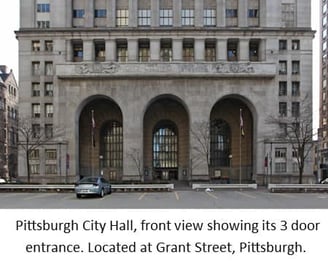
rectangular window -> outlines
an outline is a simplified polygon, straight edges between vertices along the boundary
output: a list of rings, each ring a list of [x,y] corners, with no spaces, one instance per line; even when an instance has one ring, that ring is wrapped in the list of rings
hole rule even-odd
[[[275,157],[278,158],[286,158],[287,154],[287,148],[276,148],[275,151]]]
[[[31,174],[39,174],[40,172],[40,165],[38,164],[30,164],[30,170]]]
[[[128,60],[128,45],[126,40],[118,40],[117,43],[117,61],[120,62],[127,62]]]
[[[287,50],[287,40],[279,40],[279,50]]]
[[[184,9],[182,10],[181,11],[181,22],[182,26],[194,26],[194,10],[192,9]]]
[[[45,51],[48,52],[52,52],[53,50],[53,41],[51,40],[46,40],[45,43]]]
[[[161,40],[161,44],[160,53],[161,61],[164,62],[168,62],[172,61],[172,40],[170,39],[163,39],[165,40]]]
[[[45,124],[45,137],[48,138],[53,138],[53,125],[51,124]]]
[[[292,84],[292,95],[293,97],[297,97],[300,96],[300,82],[296,81],[293,81]]]
[[[194,61],[194,41],[190,39],[183,41],[183,61],[187,62],[191,62]]]
[[[41,129],[39,124],[33,124],[32,127],[32,137],[36,139],[36,138],[40,138],[41,133]]]
[[[46,148],[45,153],[46,160],[56,160],[57,158],[57,151],[54,149],[47,149]]]
[[[150,44],[148,39],[144,39],[146,40],[139,40],[139,42],[138,47],[139,45],[138,52],[138,58],[139,62],[149,62],[150,58]]]
[[[258,18],[258,9],[249,9],[248,12],[248,17],[251,18]]]
[[[105,9],[96,9],[94,12],[94,17],[97,18],[106,18],[107,14],[107,10]]]
[[[249,57],[250,61],[259,61],[259,44],[260,46],[259,40],[251,40],[249,44]]]
[[[238,41],[236,40],[228,40],[227,47],[227,53],[228,61],[237,61],[238,59]]]
[[[292,40],[292,50],[300,50],[300,40]]]
[[[116,11],[116,26],[121,27],[123,27],[128,26],[129,14],[129,10],[127,9],[119,9],[117,10]]]
[[[57,164],[46,164],[45,167],[45,173],[48,174],[57,174]]]
[[[94,41],[95,55],[95,60],[101,62],[105,61],[105,40],[96,40]]]
[[[292,74],[296,75],[299,74],[300,74],[300,62],[298,61],[292,61]]]
[[[286,81],[283,81],[279,82],[279,96],[287,96],[287,83]]]
[[[37,23],[37,28],[50,28],[50,21],[46,20],[41,20],[43,21],[38,20]]]
[[[160,26],[172,26],[173,24],[173,10],[171,9],[160,9]]]
[[[138,10],[138,26],[151,26],[151,10],[143,9],[142,10]]]
[[[49,97],[53,97],[53,83],[51,82],[47,83],[45,83],[45,88],[44,95]]]
[[[39,150],[37,149],[33,149],[35,150],[31,150],[29,154],[29,158],[32,160],[39,160],[40,156],[39,154]]]
[[[282,117],[286,117],[287,115],[287,103],[285,102],[279,102],[279,116]]]
[[[40,62],[32,62],[32,75],[37,76],[41,75],[40,74]]]
[[[50,4],[48,3],[40,3],[42,4],[37,4],[37,12],[40,13],[49,13],[50,11]]]
[[[279,74],[282,75],[286,75],[287,73],[287,61],[279,61]]]
[[[292,102],[292,117],[295,117],[296,118],[300,116],[300,103],[298,102]]]
[[[208,27],[212,27],[216,26],[216,10],[214,9],[204,9],[203,18],[204,16],[204,26]]]
[[[216,40],[205,40],[205,61],[216,61]]]
[[[75,40],[72,42],[73,54],[73,62],[81,62],[83,59],[83,44],[82,40]]]
[[[32,83],[32,96],[35,97],[39,97],[40,95],[40,83]]]
[[[278,173],[283,173],[287,172],[287,169],[286,162],[276,162],[275,165],[275,172]]]
[[[41,116],[41,108],[40,104],[32,104],[32,117],[35,118],[40,118]]]
[[[45,75],[49,76],[53,75],[53,62],[45,62]]]
[[[36,52],[40,51],[40,41],[38,40],[33,40],[32,43],[32,51]]]
[[[52,118],[53,116],[53,104],[45,104],[45,114],[46,118]]]
[[[226,9],[226,17],[229,18],[237,18],[238,16],[238,10],[236,9]]]
[[[85,10],[83,9],[74,9],[73,12],[73,18],[83,18],[85,14]]]

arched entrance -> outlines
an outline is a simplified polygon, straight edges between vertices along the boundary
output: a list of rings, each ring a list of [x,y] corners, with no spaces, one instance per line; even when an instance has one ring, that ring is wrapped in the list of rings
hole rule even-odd
[[[123,166],[123,122],[122,113],[118,105],[110,99],[101,97],[102,98],[96,98],[87,103],[81,112],[79,120],[79,163],[80,177],[102,175],[106,178],[112,181],[119,180],[122,178]]]
[[[189,171],[189,119],[188,114],[184,106],[180,100],[173,96],[167,95],[155,99],[148,107],[144,116],[144,158],[145,180],[159,180],[163,181],[176,180],[187,180]]]
[[[212,178],[229,178],[229,180],[236,183],[243,182],[247,182],[252,180],[253,162],[253,116],[248,106],[240,99],[233,97],[227,97],[217,102],[212,109],[210,116],[210,157],[210,174]]]

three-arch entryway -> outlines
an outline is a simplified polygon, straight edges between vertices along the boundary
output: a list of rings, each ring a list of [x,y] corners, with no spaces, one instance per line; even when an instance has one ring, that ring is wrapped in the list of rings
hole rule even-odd
[[[144,108],[144,113],[140,112],[141,116],[142,128],[140,140],[140,160],[142,175],[140,179],[147,181],[157,181],[190,180],[193,169],[193,160],[192,151],[197,147],[191,131],[194,127],[194,123],[190,123],[190,111],[182,98],[169,94],[154,97]],[[251,180],[253,167],[254,120],[252,111],[244,100],[238,97],[229,96],[220,99],[211,107],[209,116],[204,116],[203,121],[209,122],[209,158],[208,165],[200,172],[199,176],[207,176],[211,179],[219,176],[228,177],[232,180]],[[79,116],[78,143],[78,168],[80,176],[101,174],[112,181],[119,181],[125,179],[124,166],[128,153],[124,152],[124,139],[130,131],[124,130],[123,112],[118,104],[113,100],[107,97],[94,97],[85,102],[81,109]],[[138,170],[134,174],[138,176]]]

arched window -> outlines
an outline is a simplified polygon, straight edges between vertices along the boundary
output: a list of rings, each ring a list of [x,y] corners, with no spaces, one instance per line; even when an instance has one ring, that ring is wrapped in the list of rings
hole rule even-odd
[[[101,154],[103,157],[103,167],[112,168],[123,168],[123,128],[121,123],[116,121],[109,121],[102,127],[101,132]]]
[[[216,167],[220,166],[225,167],[230,166],[231,143],[231,132],[229,124],[225,121],[220,119],[216,119],[211,122],[210,135],[210,160],[211,166]]]
[[[159,123],[155,128],[153,134],[153,168],[178,168],[178,139],[177,128],[174,123],[168,121],[164,121]]]

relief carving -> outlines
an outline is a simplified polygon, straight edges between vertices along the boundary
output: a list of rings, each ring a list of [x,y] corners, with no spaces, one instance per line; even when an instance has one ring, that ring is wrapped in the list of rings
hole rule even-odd
[[[216,69],[217,73],[255,73],[255,71],[253,67],[250,63],[219,63],[218,65],[217,63]]]
[[[119,65],[115,63],[84,63],[84,64],[76,66],[76,72],[79,74],[95,74],[93,73],[100,74],[102,73],[107,74],[112,74],[116,73],[119,69]]]

